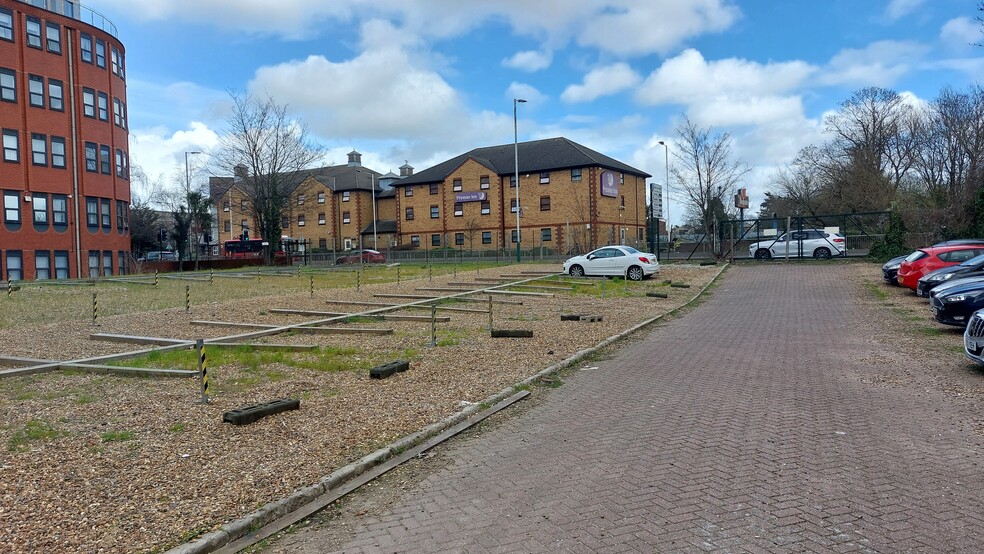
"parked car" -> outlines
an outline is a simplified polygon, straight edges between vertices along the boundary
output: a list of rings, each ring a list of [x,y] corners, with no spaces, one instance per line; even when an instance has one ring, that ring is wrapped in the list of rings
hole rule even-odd
[[[770,259],[774,257],[785,257],[787,253],[791,257],[799,257],[810,256],[820,259],[830,258],[832,256],[846,256],[846,245],[844,237],[837,233],[831,233],[818,229],[806,229],[785,233],[774,239],[761,241],[750,244],[749,249],[749,255],[757,259]]]
[[[940,285],[954,279],[984,275],[984,255],[980,255],[963,262],[955,266],[946,267],[932,271],[928,273],[919,279],[916,290],[917,295],[928,298],[931,290]]]
[[[887,282],[894,285],[898,285],[897,274],[901,263],[907,258],[908,254],[906,255],[896,257],[889,260],[882,265],[883,279]]]
[[[966,327],[964,334],[964,350],[967,357],[979,363],[984,364],[984,311],[978,311],[972,315]]]
[[[947,290],[932,297],[930,303],[931,309],[936,320],[942,324],[962,326],[967,325],[973,313],[984,308],[984,282],[970,282],[959,286],[951,287]]]
[[[176,253],[171,251],[148,251],[145,256],[138,259],[140,262],[147,261],[151,262],[160,261],[177,261]]]
[[[899,284],[915,291],[918,284],[918,280],[928,273],[940,268],[953,266],[984,253],[984,245],[951,245],[947,246],[922,248],[915,251],[906,258],[899,267],[897,278]]]
[[[352,250],[338,257],[335,262],[337,264],[354,264],[385,263],[385,255],[375,250],[366,249],[364,250]]]
[[[563,272],[575,277],[595,275],[602,276],[621,276],[631,280],[638,281],[659,272],[659,264],[654,254],[641,252],[630,246],[619,245],[603,247],[592,251],[584,255],[572,257],[563,264]]]

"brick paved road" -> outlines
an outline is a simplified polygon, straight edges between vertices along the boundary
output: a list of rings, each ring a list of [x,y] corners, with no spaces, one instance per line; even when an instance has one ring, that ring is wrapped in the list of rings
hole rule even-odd
[[[895,371],[884,355],[890,346],[872,340],[858,323],[861,307],[845,282],[845,268],[770,264],[733,267],[707,301],[684,317],[659,327],[588,370],[574,372],[542,402],[517,417],[508,417],[484,432],[451,443],[441,449],[452,461],[398,499],[385,513],[364,515],[344,552],[687,552],[983,551],[984,543],[984,467],[980,466],[981,430],[965,423],[980,415],[979,402],[945,403],[941,392],[917,387],[877,385],[870,377]],[[316,552],[336,547],[310,532],[272,550]]]

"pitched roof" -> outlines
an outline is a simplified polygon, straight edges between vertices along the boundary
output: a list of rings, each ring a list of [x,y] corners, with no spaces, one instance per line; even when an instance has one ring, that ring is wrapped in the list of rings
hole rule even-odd
[[[563,137],[518,143],[519,172],[524,173],[536,173],[544,171],[558,170],[588,166],[598,166],[648,178],[649,174]],[[515,161],[514,144],[505,144],[496,146],[477,148],[428,168],[393,184],[395,186],[431,183],[444,181],[454,170],[470,159],[488,167],[499,175],[509,175],[515,173]]]
[[[380,190],[379,181],[380,173],[367,168],[358,166],[338,165],[303,170],[290,174],[291,187],[283,193],[289,195],[303,182],[310,177],[315,179],[334,192],[357,190],[369,191],[374,180],[376,191]],[[234,186],[239,186],[248,192],[252,187],[250,180],[237,177],[211,177],[209,180],[210,194],[213,199],[220,197]],[[374,174],[375,178],[369,176]]]

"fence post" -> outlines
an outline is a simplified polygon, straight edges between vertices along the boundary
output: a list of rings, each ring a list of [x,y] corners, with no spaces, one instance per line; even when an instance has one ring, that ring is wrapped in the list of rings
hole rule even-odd
[[[154,286],[157,287],[159,283],[159,278],[158,271],[159,270],[155,269],[154,276]]]
[[[214,284],[214,274],[212,270],[210,268],[209,277],[209,283],[210,285]]]
[[[436,344],[436,304],[431,304],[431,341],[430,346],[435,348]]]
[[[489,323],[489,330],[491,334],[493,327],[493,312],[492,310],[493,306],[493,301],[492,296],[490,293],[488,296],[488,301]]]
[[[98,313],[98,309],[97,292],[92,292],[92,321],[93,325],[97,324]]]
[[[190,313],[190,285],[186,285],[185,303],[186,313],[186,314]]]
[[[198,339],[196,342],[196,351],[198,355],[198,370],[200,375],[201,387],[201,404],[209,404],[209,398],[208,396],[209,388],[206,356],[204,347],[204,343],[202,339]]]
[[[360,289],[361,273],[362,272],[357,270],[357,274],[356,283],[357,287],[356,288],[358,292]]]
[[[310,295],[313,299],[314,289],[314,279],[312,274],[310,277]]]

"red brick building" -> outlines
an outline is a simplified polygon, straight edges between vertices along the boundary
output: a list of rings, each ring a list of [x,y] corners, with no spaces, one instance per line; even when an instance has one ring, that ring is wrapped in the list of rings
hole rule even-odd
[[[3,143],[0,158],[0,192],[4,212],[0,225],[0,277],[4,280],[82,278],[127,273],[130,245],[129,218],[130,191],[124,48],[112,23],[99,14],[68,0],[0,0],[0,134]]]

